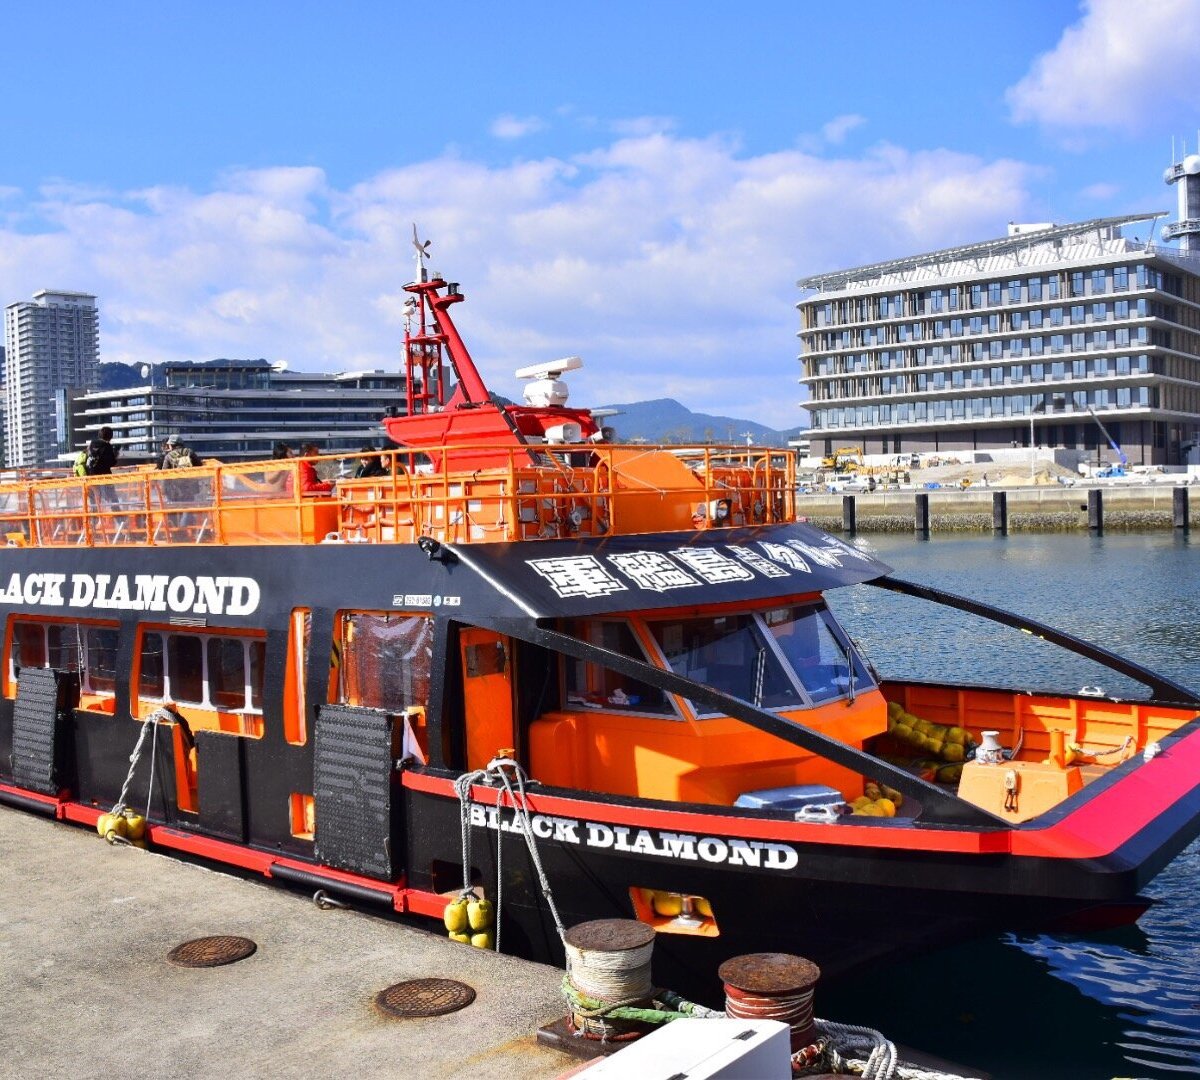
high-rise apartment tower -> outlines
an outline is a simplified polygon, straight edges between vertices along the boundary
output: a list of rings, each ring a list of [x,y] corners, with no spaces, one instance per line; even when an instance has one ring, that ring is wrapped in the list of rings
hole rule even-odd
[[[30,300],[9,304],[5,310],[5,437],[6,463],[10,468],[44,465],[66,450],[69,441],[68,416],[62,404],[66,390],[89,391],[98,388],[98,311],[95,295],[77,292],[40,290]]]

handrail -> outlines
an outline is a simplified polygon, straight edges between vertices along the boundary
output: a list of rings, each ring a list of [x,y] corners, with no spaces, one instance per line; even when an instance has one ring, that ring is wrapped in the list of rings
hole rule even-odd
[[[456,542],[550,538],[556,536],[700,529],[795,520],[796,461],[794,452],[765,447],[659,447],[600,444],[525,446],[468,444],[420,451],[404,448],[346,455],[231,463],[214,462],[194,468],[159,470],[146,466],[120,469],[109,475],[0,482],[0,542],[48,546],[98,546],[352,542],[405,542],[425,533]],[[304,492],[305,463],[324,473],[374,459],[384,465],[382,475],[357,479],[342,475],[329,491]]]

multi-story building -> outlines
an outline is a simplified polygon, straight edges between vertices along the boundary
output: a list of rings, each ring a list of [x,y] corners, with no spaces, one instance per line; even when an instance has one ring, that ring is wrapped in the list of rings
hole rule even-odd
[[[37,466],[54,460],[68,449],[67,417],[62,413],[63,391],[93,391],[98,385],[99,314],[94,294],[40,289],[31,300],[9,304],[5,311],[5,439],[6,463],[11,466]]]
[[[292,372],[263,360],[222,360],[205,363],[163,365],[162,369],[144,369],[148,384],[127,389],[95,392],[77,397],[71,402],[74,445],[81,448],[104,426],[111,427],[124,464],[158,459],[164,438],[174,433],[204,458],[231,461],[269,458],[275,442],[282,441],[297,449],[302,442],[313,442],[329,454],[358,452],[365,444],[385,442],[380,421],[388,408],[403,410],[405,403],[403,374],[373,371],[326,374]]]
[[[1134,464],[1176,464],[1200,437],[1200,252],[1178,251],[1123,235],[1132,225],[1151,225],[1161,214],[1096,219],[1071,225],[1010,226],[1008,237],[803,279],[798,284],[809,292],[800,302],[803,382],[808,388],[813,453],[827,453],[849,444],[869,453],[988,450],[1033,445],[1093,448],[1105,442],[1097,417]]]

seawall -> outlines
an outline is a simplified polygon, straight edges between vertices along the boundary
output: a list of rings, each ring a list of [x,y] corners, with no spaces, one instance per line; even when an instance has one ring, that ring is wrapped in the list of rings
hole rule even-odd
[[[1088,531],[1088,497],[1089,487],[1024,488],[955,490],[905,490],[855,494],[856,532],[901,532],[914,530],[916,495],[929,495],[930,531],[991,532],[993,527],[993,495],[1000,489],[1007,495],[1008,531]],[[1173,529],[1173,484],[1151,484],[1100,488],[1103,495],[1103,526],[1105,531],[1143,531]],[[819,527],[835,533],[843,530],[843,494],[818,494],[798,496],[797,513]],[[1200,528],[1200,488],[1189,489],[1189,528]]]

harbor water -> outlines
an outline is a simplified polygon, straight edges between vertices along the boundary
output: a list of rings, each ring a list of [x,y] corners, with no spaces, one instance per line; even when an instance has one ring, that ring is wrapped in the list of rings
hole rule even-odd
[[[1176,858],[1143,892],[1156,902],[1135,926],[1094,934],[1009,934],[946,947],[878,969],[821,994],[819,1015],[877,1026],[894,1039],[990,1070],[996,1077],[1173,1077],[1200,1073],[1200,840]],[[1076,535],[936,536],[930,541],[884,534],[856,541],[893,566],[899,576],[1023,613],[1134,659],[1193,688],[1200,686],[1200,538],[1160,533],[1093,537]],[[1026,634],[934,605],[860,586],[829,596],[840,618],[884,675],[1075,692],[1086,685],[1114,695],[1147,696],[1139,685]]]

